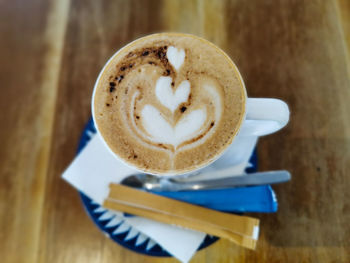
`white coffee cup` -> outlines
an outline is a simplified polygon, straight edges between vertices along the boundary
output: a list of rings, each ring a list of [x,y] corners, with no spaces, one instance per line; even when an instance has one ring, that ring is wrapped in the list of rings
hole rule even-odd
[[[248,98],[243,80],[236,65],[233,62],[233,65],[240,78],[242,84],[245,91],[245,117],[239,128],[239,132],[235,136],[230,146],[226,148],[223,152],[217,155],[215,159],[207,163],[203,166],[197,167],[190,171],[185,173],[178,173],[176,174],[172,172],[161,174],[164,176],[184,175],[193,174],[199,170],[203,170],[214,162],[215,162],[215,167],[220,166],[222,168],[232,167],[247,162],[256,144],[258,137],[271,134],[283,128],[289,122],[289,109],[287,104],[282,100],[270,98]],[[118,50],[107,62],[101,71],[96,81],[94,88],[92,99],[92,114],[97,131],[98,134],[110,152],[120,161],[131,168],[141,172],[151,173],[148,171],[144,171],[127,163],[111,150],[101,134],[97,122],[95,121],[94,108],[94,99],[97,87],[102,74],[111,60],[118,54]]]

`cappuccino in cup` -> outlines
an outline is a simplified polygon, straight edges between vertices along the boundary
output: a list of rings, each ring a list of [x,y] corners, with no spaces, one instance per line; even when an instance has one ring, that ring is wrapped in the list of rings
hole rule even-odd
[[[192,171],[207,165],[219,157],[232,142],[237,134],[245,116],[246,92],[239,72],[230,58],[218,47],[206,40],[192,35],[173,33],[160,33],[138,39],[118,51],[108,62],[100,74],[95,86],[92,105],[94,121],[100,134],[110,150],[125,163],[142,171],[155,174],[180,174]]]

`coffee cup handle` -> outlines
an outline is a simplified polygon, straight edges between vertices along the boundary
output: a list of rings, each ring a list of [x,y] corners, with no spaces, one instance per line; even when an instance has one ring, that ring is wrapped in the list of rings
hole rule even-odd
[[[288,123],[290,114],[288,106],[284,101],[278,99],[266,98],[248,98],[246,106],[247,111],[245,121],[244,121],[239,134],[243,136],[261,136],[273,133],[281,129]]]

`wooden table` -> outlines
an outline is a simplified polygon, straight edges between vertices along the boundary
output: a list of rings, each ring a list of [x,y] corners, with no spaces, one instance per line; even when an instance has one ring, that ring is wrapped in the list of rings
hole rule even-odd
[[[85,213],[77,192],[60,178],[61,173],[74,158],[80,134],[90,115],[90,98],[95,79],[106,60],[118,49],[135,38],[154,32],[165,31],[189,32],[206,38],[223,48],[237,64],[245,80],[249,95],[253,97],[278,97],[288,102],[291,110],[290,125],[280,133],[260,139],[258,150],[260,170],[287,169],[294,175],[291,183],[275,186],[279,201],[279,210],[277,214],[257,215],[261,220],[261,233],[256,252],[242,249],[227,241],[221,240],[193,257],[193,262],[350,262],[350,59],[350,2],[345,0],[291,1],[234,0],[230,1],[156,1],[135,1],[5,0],[0,2],[0,143],[0,262],[85,262],[176,262],[175,259],[161,259],[140,255],[120,247],[100,233]]]

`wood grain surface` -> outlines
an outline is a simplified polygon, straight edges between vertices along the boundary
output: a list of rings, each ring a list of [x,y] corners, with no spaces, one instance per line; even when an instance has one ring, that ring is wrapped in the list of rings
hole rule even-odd
[[[261,138],[258,148],[260,170],[289,169],[293,176],[292,182],[274,187],[279,198],[279,210],[277,214],[257,215],[261,220],[261,236],[256,251],[250,251],[223,240],[196,254],[190,262],[350,262],[350,69],[350,3],[346,0],[333,1],[269,0],[196,1],[180,0],[115,1],[25,0],[0,1],[0,231],[0,261],[5,263],[20,262],[38,263],[49,262],[178,262],[174,259],[154,258],[134,253],[117,245],[100,233],[83,209],[77,192],[60,178],[61,173],[74,158],[80,134],[90,115],[90,99],[94,82],[102,66],[115,51],[136,38],[153,32],[170,31],[188,32],[204,37],[222,47],[237,64],[244,78],[249,95],[253,97],[274,97],[284,99],[291,107],[291,121],[287,128],[277,134]]]

